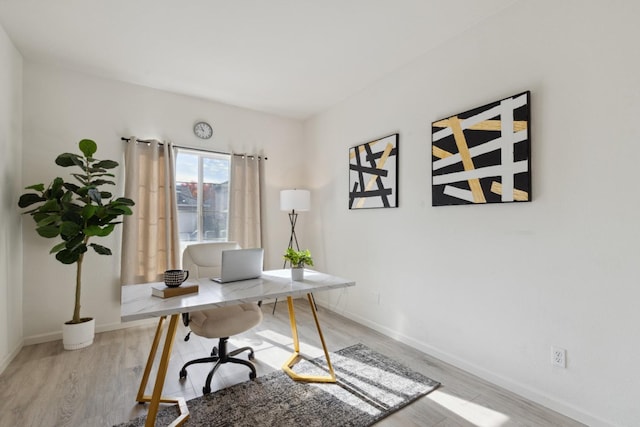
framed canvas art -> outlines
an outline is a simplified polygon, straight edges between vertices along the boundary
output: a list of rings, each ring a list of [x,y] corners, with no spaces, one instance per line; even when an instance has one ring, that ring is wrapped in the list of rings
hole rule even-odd
[[[432,206],[518,202],[531,202],[530,109],[530,92],[527,91],[432,123]]]
[[[380,208],[393,208],[398,206],[398,181],[397,177],[398,165],[398,150],[399,134],[393,134],[386,137],[350,148],[349,153],[349,209]]]

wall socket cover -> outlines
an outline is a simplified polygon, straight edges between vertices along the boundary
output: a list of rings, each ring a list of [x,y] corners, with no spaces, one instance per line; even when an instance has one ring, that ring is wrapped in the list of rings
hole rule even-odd
[[[551,349],[551,361],[552,365],[562,368],[566,368],[566,350],[558,347],[552,346]]]

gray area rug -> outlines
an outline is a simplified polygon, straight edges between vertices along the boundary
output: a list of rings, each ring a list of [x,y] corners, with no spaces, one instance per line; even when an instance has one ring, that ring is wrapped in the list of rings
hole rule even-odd
[[[326,426],[369,426],[420,397],[436,389],[440,383],[407,368],[392,359],[378,353],[361,344],[357,344],[330,354],[337,380],[337,384],[315,384],[292,381],[284,371],[276,371],[261,377],[188,401],[190,417],[184,426],[303,426],[307,427]],[[309,361],[303,360],[296,364],[294,369],[298,374],[327,375],[328,370],[323,357]],[[174,405],[163,409],[158,414],[156,425],[167,425],[179,415]],[[140,417],[116,427],[139,427],[144,425],[145,417]]]

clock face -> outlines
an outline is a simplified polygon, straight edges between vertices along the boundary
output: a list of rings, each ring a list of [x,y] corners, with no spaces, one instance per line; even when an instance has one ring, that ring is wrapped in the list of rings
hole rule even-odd
[[[203,139],[207,139],[211,137],[213,132],[211,127],[208,123],[204,122],[199,122],[195,124],[194,128],[194,132],[198,137]]]

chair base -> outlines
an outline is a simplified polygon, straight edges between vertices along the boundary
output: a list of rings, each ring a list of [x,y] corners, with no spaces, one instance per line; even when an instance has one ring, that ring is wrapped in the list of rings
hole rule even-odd
[[[254,365],[249,361],[233,357],[243,352],[249,351],[248,360],[254,360],[254,350],[250,347],[244,347],[228,352],[227,351],[228,337],[219,338],[218,350],[214,347],[211,356],[192,360],[186,363],[179,372],[180,379],[185,379],[187,376],[186,368],[192,364],[205,363],[215,363],[215,364],[208,374],[205,385],[203,388],[203,394],[207,394],[211,392],[211,383],[213,376],[217,370],[222,364],[229,363],[241,364],[250,368],[249,379],[253,380],[258,376]]]

